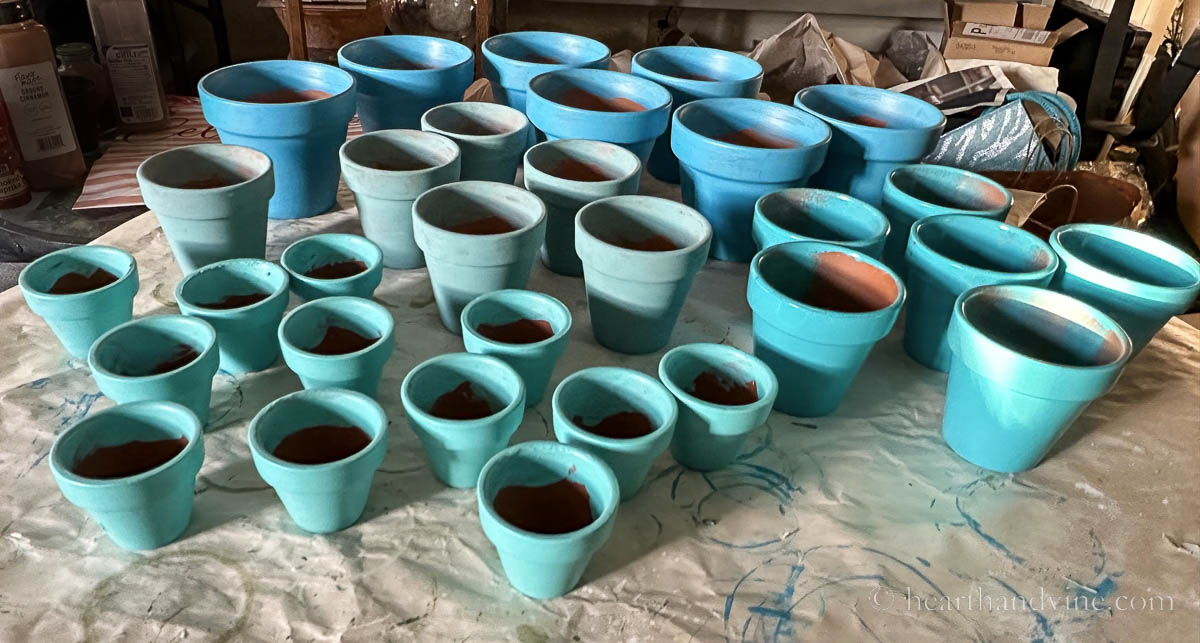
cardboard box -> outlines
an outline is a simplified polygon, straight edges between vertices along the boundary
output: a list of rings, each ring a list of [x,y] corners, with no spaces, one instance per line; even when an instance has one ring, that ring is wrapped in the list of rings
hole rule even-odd
[[[1073,36],[1087,29],[1087,24],[1080,20],[1075,19],[1058,29],[1051,31],[1010,26],[957,21],[951,24],[943,52],[945,59],[977,59],[1011,61],[1043,66],[1048,65],[1055,46]]]
[[[1044,30],[1048,22],[1052,9],[1052,5],[1027,2],[958,2],[951,0],[948,10],[949,23],[965,22],[1018,27],[1029,29]]]

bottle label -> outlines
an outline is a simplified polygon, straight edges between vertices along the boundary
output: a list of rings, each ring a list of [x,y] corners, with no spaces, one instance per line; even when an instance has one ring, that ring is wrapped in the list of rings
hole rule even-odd
[[[106,51],[105,57],[120,120],[125,124],[138,124],[158,121],[163,119],[162,104],[159,94],[153,51],[148,43],[139,45],[112,45]]]
[[[70,123],[69,113],[61,91],[54,64],[48,61],[43,63],[0,69],[0,92],[5,102],[16,133],[16,137],[24,159],[29,162],[73,152],[76,148],[76,142]]]
[[[27,191],[27,186],[24,178],[19,169],[8,164],[0,161],[0,202],[22,194]]]

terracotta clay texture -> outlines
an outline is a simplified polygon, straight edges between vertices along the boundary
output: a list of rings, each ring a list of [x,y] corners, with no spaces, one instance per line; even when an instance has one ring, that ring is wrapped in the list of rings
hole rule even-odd
[[[542,486],[522,486],[516,485],[500,488],[493,501],[493,506],[501,518],[517,528],[540,534],[563,534],[581,529],[594,521],[587,489],[583,484],[564,479]]]
[[[299,430],[286,436],[272,452],[279,459],[297,464],[312,465],[323,464],[344,459],[364,449],[371,442],[371,437],[358,426],[317,425]]]
[[[462,234],[477,235],[487,235],[508,233],[518,229],[505,218],[494,215],[460,223],[447,228],[448,230]]]
[[[558,97],[557,102],[576,108],[594,111],[611,112],[636,112],[645,111],[646,107],[628,98],[620,97],[606,98],[581,89],[570,89]]]
[[[573,159],[565,159],[550,169],[548,173],[554,176],[572,181],[593,182],[612,180],[613,177],[608,176],[603,169],[596,165],[583,162]]]
[[[494,341],[512,344],[529,344],[539,342],[551,338],[555,333],[549,321],[538,319],[520,319],[506,324],[479,324],[476,329],[479,334]]]
[[[267,92],[257,93],[243,99],[244,102],[271,104],[277,104],[296,103],[322,99],[332,97],[330,93],[319,90],[302,90],[280,89]]]
[[[157,364],[147,375],[156,375],[166,373],[177,369],[187,365],[199,357],[199,353],[191,347],[186,345],[180,344],[171,357]]]
[[[393,171],[414,171],[428,169],[434,167],[430,164],[416,159],[400,159],[396,159],[378,160],[364,163],[365,166],[376,170]]]
[[[759,399],[756,381],[737,382],[715,371],[704,371],[696,376],[693,383],[692,395],[700,399],[717,404],[733,406],[751,404]]]
[[[116,282],[118,277],[100,267],[88,275],[76,272],[68,273],[58,278],[49,290],[49,294],[75,294],[92,291]]]
[[[338,279],[352,276],[363,272],[367,270],[367,264],[360,260],[348,260],[326,264],[312,268],[304,276],[319,279]]]
[[[887,272],[844,253],[834,252],[823,252],[817,256],[817,272],[803,297],[804,303],[820,308],[842,312],[868,312],[882,309],[892,304],[898,295],[897,283]]]
[[[623,248],[642,251],[659,252],[678,250],[680,247],[671,239],[663,235],[655,235],[638,241],[625,238],[620,238],[610,241],[612,244]]]
[[[72,472],[79,476],[96,479],[111,479],[132,476],[155,468],[171,460],[187,446],[188,441],[184,436],[179,438],[145,441],[132,441],[113,446],[95,448],[74,464]]]
[[[228,295],[220,300],[213,302],[195,304],[198,306],[207,309],[222,310],[235,309],[251,305],[259,302],[267,298],[270,295],[266,293],[251,293],[247,294],[234,294]]]
[[[436,417],[454,420],[468,420],[484,418],[493,414],[493,410],[487,400],[477,394],[472,387],[471,383],[464,381],[455,388],[443,394],[437,398],[429,412]]]
[[[366,348],[375,343],[380,338],[370,338],[362,336],[356,332],[342,327],[331,325],[327,329],[320,342],[314,346],[305,350],[311,353],[322,355],[337,355],[353,353]]]
[[[888,128],[888,123],[881,119],[865,115],[860,115],[847,119],[847,121],[856,124],[870,127],[883,128]]]
[[[796,147],[796,143],[788,139],[774,136],[751,129],[742,129],[718,136],[716,140],[742,146],[769,149],[788,149]]]
[[[579,415],[575,416],[572,420],[576,425],[592,433],[605,437],[623,439],[635,438],[650,434],[656,428],[653,422],[646,414],[636,411],[623,411],[607,416],[595,425],[587,425]]]
[[[200,178],[187,181],[177,186],[179,189],[211,189],[232,186],[242,181],[215,175],[213,176]]]

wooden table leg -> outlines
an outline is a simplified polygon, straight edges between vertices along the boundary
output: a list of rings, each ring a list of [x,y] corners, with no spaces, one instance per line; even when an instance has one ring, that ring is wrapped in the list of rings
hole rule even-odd
[[[285,0],[285,10],[286,22],[285,27],[288,35],[289,45],[289,58],[295,60],[308,60],[307,41],[304,26],[302,0]]]
[[[482,43],[490,36],[490,28],[493,9],[493,0],[476,0],[475,23],[475,77],[482,77]]]

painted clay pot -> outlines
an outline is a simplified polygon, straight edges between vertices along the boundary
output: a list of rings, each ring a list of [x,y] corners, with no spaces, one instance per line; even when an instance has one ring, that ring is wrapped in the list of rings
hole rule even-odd
[[[278,328],[278,339],[285,363],[299,377],[305,389],[334,388],[346,389],[374,397],[377,393],[383,369],[394,350],[394,322],[389,312],[382,306],[370,300],[354,297],[326,297],[298,306],[285,316]],[[334,344],[332,350],[318,349],[331,327],[352,331],[361,337],[375,340],[363,348],[341,353],[341,348]]]
[[[337,52],[338,66],[353,76],[356,85],[357,111],[364,132],[392,129],[418,129],[423,112],[439,105],[461,100],[474,75],[474,56],[471,49],[459,43],[436,37],[413,35],[384,35],[359,39],[343,45]]]
[[[421,117],[421,128],[426,131],[435,132],[453,140],[461,150],[461,179],[491,181],[512,184],[530,138],[530,125],[524,114],[518,110],[500,104],[481,102],[456,102],[433,108]]]
[[[751,233],[759,250],[784,242],[809,240],[826,242],[854,249],[877,259],[881,256],[886,238],[890,230],[890,223],[876,207],[848,195],[812,188],[791,188],[764,195],[755,204]]]
[[[338,233],[323,233],[300,239],[288,246],[280,256],[280,263],[289,274],[291,291],[306,300],[315,300],[323,297],[344,296],[370,298],[382,280],[383,254],[379,246],[368,239],[357,235]],[[353,275],[328,279],[308,276],[309,271],[328,265],[354,261],[362,262],[367,268]]]
[[[539,403],[543,396],[555,366],[566,350],[572,319],[569,309],[558,300],[548,295],[526,290],[501,290],[479,296],[464,308],[461,315],[464,346],[469,353],[492,355],[512,366],[525,382],[525,406],[533,406]],[[487,326],[495,327],[514,323],[522,320],[542,321],[548,323],[549,337],[528,343],[515,343],[504,339],[523,339],[518,335],[505,335],[503,328],[486,334]]]
[[[608,69],[610,51],[605,45],[595,40],[578,35],[554,32],[526,31],[501,34],[486,39],[481,46],[483,73],[490,83],[496,102],[526,112],[526,95],[530,79],[538,75],[555,70],[581,67],[599,69]]]

